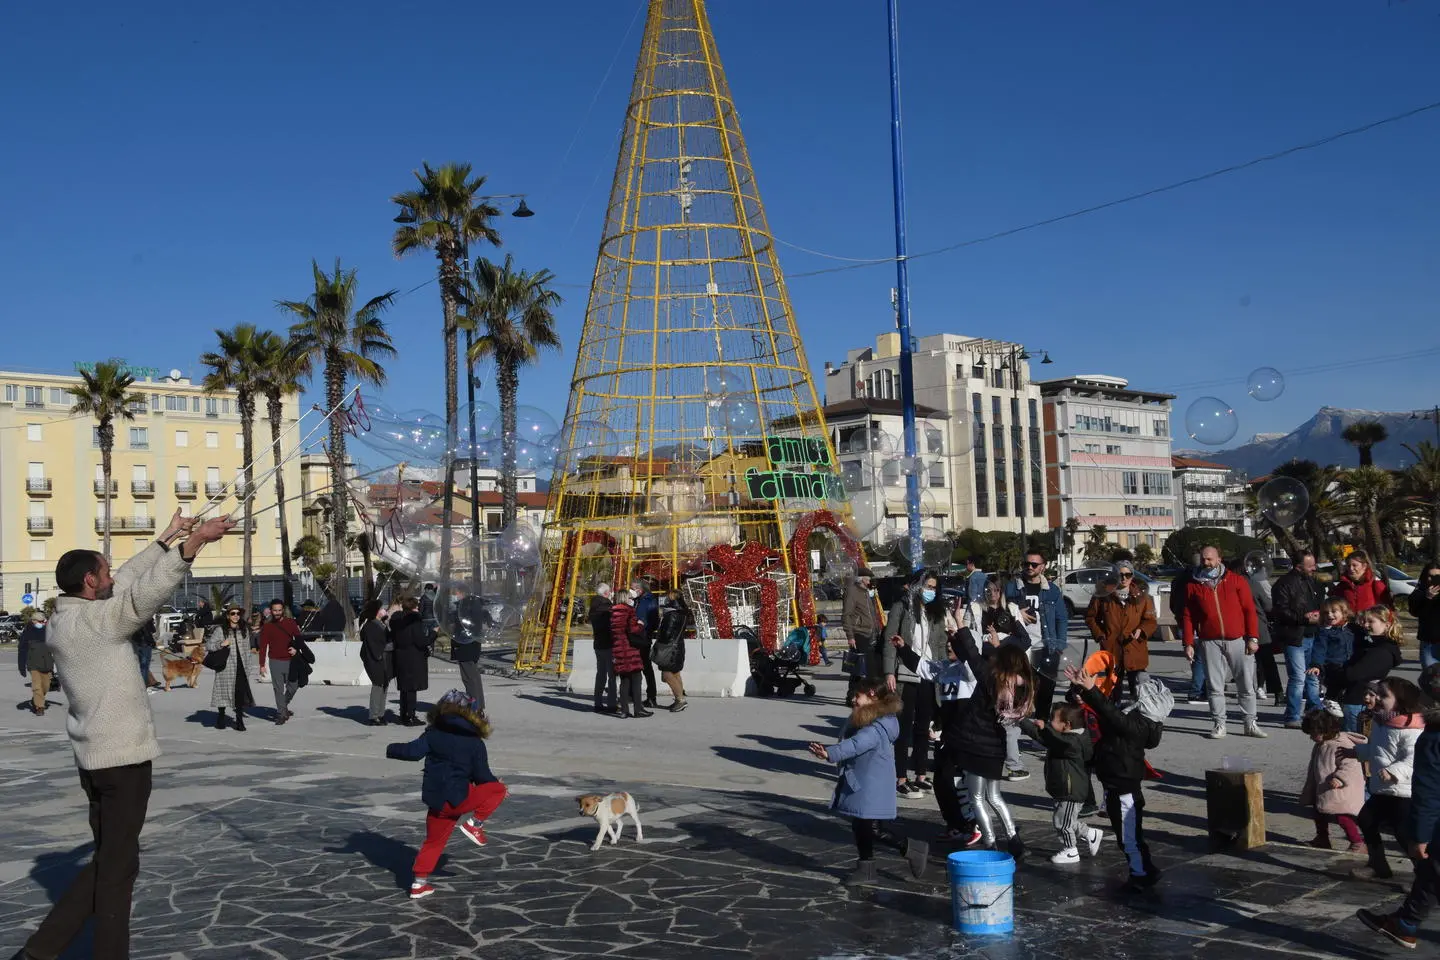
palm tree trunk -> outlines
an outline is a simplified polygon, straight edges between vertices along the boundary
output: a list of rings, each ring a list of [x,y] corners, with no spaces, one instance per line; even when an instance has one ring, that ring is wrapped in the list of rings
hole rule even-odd
[[[286,511],[285,490],[282,464],[281,431],[283,415],[283,399],[279,393],[273,393],[267,396],[267,411],[270,425],[272,454],[275,465],[274,480],[277,502],[283,583],[283,594],[287,610],[293,609],[294,595],[292,580],[292,562]]]
[[[1366,511],[1365,518],[1365,526],[1368,544],[1373,562],[1379,563],[1383,555],[1383,540],[1376,511],[1372,508]]]
[[[442,626],[449,627],[449,595],[453,564],[453,547],[451,540],[455,474],[455,452],[458,446],[458,413],[457,322],[460,276],[457,247],[452,239],[438,244],[437,255],[440,262],[440,282],[444,315],[443,328],[445,371],[446,445],[442,507],[439,573],[439,595],[436,605],[435,615]]]
[[[349,603],[348,574],[346,559],[346,526],[348,499],[344,470],[346,459],[345,435],[338,409],[344,398],[345,388],[345,370],[343,359],[337,350],[327,355],[325,376],[327,408],[331,414],[329,418],[329,444],[332,541],[332,557],[335,568],[331,578],[331,594],[340,604],[345,615],[345,630],[347,637],[353,630],[353,611]]]
[[[368,535],[362,534],[357,542],[361,553],[363,565],[364,587],[363,595],[367,603],[375,599],[376,588],[371,548]]]
[[[241,500],[242,546],[242,606],[247,616],[253,605],[253,538],[252,519],[254,498],[253,447],[253,435],[255,408],[253,395],[243,390],[238,398],[242,420],[242,444],[244,493]]]
[[[108,561],[111,555],[111,532],[113,501],[110,490],[112,471],[112,454],[114,438],[113,422],[108,419],[100,421],[99,429],[102,463],[102,478],[103,488],[102,492],[103,520],[104,527],[102,552]]]
[[[502,467],[500,480],[502,487],[502,527],[508,527],[515,522],[518,510],[517,482],[515,474],[517,450],[517,417],[518,369],[514,359],[502,359],[497,370],[497,381],[502,417]]]
[[[1359,465],[1362,467],[1373,466],[1373,460],[1372,447],[1366,443],[1358,447],[1359,457]]]
[[[1298,558],[1302,549],[1289,529],[1266,519],[1266,523],[1288,556],[1293,560]]]

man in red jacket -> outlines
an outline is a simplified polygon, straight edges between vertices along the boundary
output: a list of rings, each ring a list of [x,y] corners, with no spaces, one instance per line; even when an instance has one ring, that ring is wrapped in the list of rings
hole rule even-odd
[[[1198,640],[1206,675],[1207,690],[1213,727],[1207,738],[1220,739],[1226,735],[1225,685],[1233,678],[1244,722],[1243,735],[1262,738],[1268,735],[1258,727],[1256,695],[1256,664],[1253,656],[1259,647],[1259,625],[1253,594],[1245,577],[1226,570],[1219,549],[1207,545],[1201,552],[1201,564],[1188,586],[1180,626],[1187,659],[1193,663],[1197,655],[1196,644]]]
[[[270,619],[262,624],[259,637],[258,663],[261,681],[265,680],[267,657],[271,662],[271,677],[277,708],[276,724],[284,724],[290,717],[289,704],[298,688],[290,673],[291,659],[295,654],[294,642],[300,635],[298,624],[290,617],[283,600],[275,599],[270,604]]]

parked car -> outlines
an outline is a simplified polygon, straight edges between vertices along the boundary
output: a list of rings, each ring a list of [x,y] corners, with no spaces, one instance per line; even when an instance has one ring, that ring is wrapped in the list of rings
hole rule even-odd
[[[1102,567],[1082,568],[1068,572],[1061,578],[1061,586],[1068,614],[1071,618],[1087,607],[1098,585],[1107,577],[1114,575],[1114,567]],[[1155,599],[1157,607],[1163,603],[1168,603],[1168,597],[1171,587],[1169,581],[1158,581],[1137,571],[1136,578],[1145,583],[1148,591]]]
[[[1375,568],[1384,575],[1392,597],[1397,598],[1407,597],[1418,589],[1418,580],[1413,576],[1396,567],[1387,564],[1383,564]],[[1331,562],[1327,561],[1317,564],[1317,573],[1321,574],[1322,581],[1333,582],[1337,575]]]
[[[11,614],[0,618],[0,642],[12,642],[17,640],[23,629],[21,618],[18,614]]]

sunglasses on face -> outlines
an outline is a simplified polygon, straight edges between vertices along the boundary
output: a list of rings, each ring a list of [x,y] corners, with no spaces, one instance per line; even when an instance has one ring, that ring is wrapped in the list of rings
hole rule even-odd
[[[1031,569],[1038,568],[1044,566],[1044,562],[1032,562],[1026,561],[1024,566]]]
[[[1122,572],[1118,574],[1120,579],[1133,579],[1133,574],[1129,572]]]

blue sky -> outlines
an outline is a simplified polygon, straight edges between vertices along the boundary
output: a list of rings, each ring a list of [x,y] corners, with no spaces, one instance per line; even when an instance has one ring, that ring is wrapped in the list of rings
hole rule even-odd
[[[538,217],[500,223],[506,247],[524,267],[549,266],[566,285],[561,331],[568,348],[576,343],[639,34],[635,0],[554,0],[547,4],[469,4],[444,10],[407,1],[118,5],[83,2],[13,5],[0,15],[0,189],[7,225],[0,242],[8,368],[68,369],[72,361],[122,355],[139,364],[195,372],[216,328],[243,322],[282,325],[272,301],[306,295],[310,258],[358,266],[365,292],[412,288],[433,275],[433,259],[391,257],[391,196],[421,161],[471,160],[497,193],[527,192]],[[1440,403],[1432,355],[1368,366],[1363,359],[1439,347],[1440,110],[1184,190],[913,264],[914,330],[1013,338],[1051,351],[1055,375],[1105,371],[1157,390],[1222,379],[1231,385],[1181,391],[1180,408],[1202,391],[1225,397],[1240,414],[1240,435],[1293,428],[1322,404],[1396,410]],[[1038,2],[977,4],[903,0],[902,35],[912,252],[939,247],[1155,187],[1440,99],[1440,0],[1278,0],[1192,4]],[[710,10],[774,232],[785,241],[851,258],[892,254],[884,4],[880,0],[816,3],[724,0]],[[789,290],[815,368],[889,329],[892,266],[794,278]],[[384,399],[396,408],[443,409],[438,297],[432,285],[400,300],[389,319],[401,352]],[[521,400],[560,415],[574,357],[567,349],[527,376]],[[1292,374],[1282,399],[1261,405],[1243,396],[1246,373],[1264,364]],[[838,263],[786,249],[787,273],[824,269]],[[1338,362],[1349,365],[1320,375],[1299,371]]]

